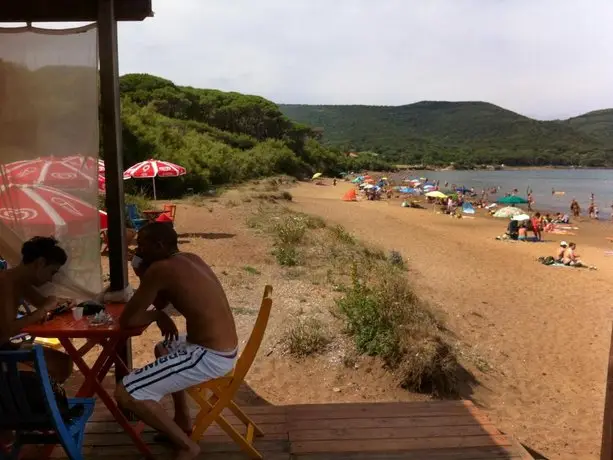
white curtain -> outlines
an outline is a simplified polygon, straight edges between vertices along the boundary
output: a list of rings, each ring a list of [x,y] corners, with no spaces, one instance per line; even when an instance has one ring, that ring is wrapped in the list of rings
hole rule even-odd
[[[12,265],[19,264],[21,243],[34,236],[55,236],[69,255],[68,263],[52,284],[43,290],[81,300],[88,298],[101,290],[102,282],[100,260],[99,219],[97,210],[98,194],[97,176],[99,143],[98,120],[98,80],[97,31],[94,24],[82,28],[66,30],[48,30],[28,27],[20,28],[0,28],[0,255]]]

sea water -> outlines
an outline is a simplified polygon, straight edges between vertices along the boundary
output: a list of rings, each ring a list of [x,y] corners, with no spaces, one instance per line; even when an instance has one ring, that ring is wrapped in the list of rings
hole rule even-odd
[[[432,181],[439,180],[441,189],[444,189],[444,183],[455,184],[459,187],[473,188],[479,195],[482,189],[487,190],[494,187],[500,187],[499,193],[489,196],[490,201],[500,198],[514,189],[518,189],[518,195],[526,197],[528,190],[532,190],[534,201],[533,210],[557,211],[570,213],[569,207],[571,201],[574,197],[579,203],[582,209],[582,214],[586,214],[592,193],[599,210],[601,219],[610,217],[613,203],[613,170],[599,169],[524,169],[492,171],[488,170],[470,171],[403,171],[393,176],[397,180],[425,177]],[[561,195],[552,195],[552,190],[565,193]]]

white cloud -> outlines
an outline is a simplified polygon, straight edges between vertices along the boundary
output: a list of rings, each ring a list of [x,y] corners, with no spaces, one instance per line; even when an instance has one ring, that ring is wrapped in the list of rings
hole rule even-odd
[[[542,118],[565,117],[613,105],[613,30],[610,26],[613,10],[612,0],[223,0],[153,0],[156,16],[141,23],[120,24],[120,68],[122,73],[144,72],[162,76],[181,84],[258,94],[278,102],[293,103],[375,104],[399,105],[426,99],[445,100],[485,100],[528,115]]]

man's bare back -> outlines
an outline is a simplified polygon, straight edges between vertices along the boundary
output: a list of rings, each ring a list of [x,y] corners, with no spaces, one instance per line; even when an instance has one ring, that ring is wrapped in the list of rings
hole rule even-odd
[[[231,351],[237,349],[238,341],[234,319],[226,296],[222,286],[214,272],[199,256],[189,253],[177,253],[169,258],[155,263],[151,268],[155,269],[157,278],[162,280],[163,289],[159,292],[159,296],[165,301],[172,304],[174,308],[186,318],[187,341],[221,352]]]

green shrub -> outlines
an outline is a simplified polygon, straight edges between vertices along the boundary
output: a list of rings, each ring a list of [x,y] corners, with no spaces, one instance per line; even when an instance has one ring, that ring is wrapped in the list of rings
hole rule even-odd
[[[358,352],[381,357],[388,366],[398,374],[402,386],[412,391],[427,392],[442,396],[455,394],[458,389],[458,376],[461,369],[455,350],[445,339],[441,322],[430,308],[418,299],[406,278],[401,273],[391,274],[387,272],[373,273],[371,280],[359,280],[356,267],[354,267],[352,286],[345,290],[344,296],[337,300],[337,304],[346,324],[347,331],[354,339]]]
[[[351,245],[356,245],[356,240],[350,233],[346,231],[344,227],[340,225],[335,226],[330,228],[332,235],[340,242],[344,244]]]
[[[389,255],[388,260],[391,265],[395,267],[397,267],[401,269],[405,269],[406,267],[405,261],[400,252],[395,250],[391,250]]]
[[[279,265],[291,267],[299,265],[300,261],[300,257],[298,251],[295,246],[287,245],[280,245],[275,247],[273,253],[275,256]]]
[[[308,318],[295,320],[286,331],[282,340],[285,344],[289,353],[294,357],[301,358],[323,352],[331,341],[328,330],[323,322],[315,318],[310,317]]]
[[[289,215],[282,219],[274,228],[274,233],[278,243],[282,245],[291,245],[300,243],[305,235],[307,228],[305,221],[299,217]]]

